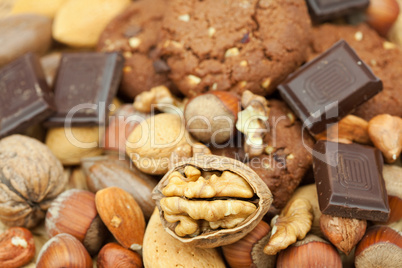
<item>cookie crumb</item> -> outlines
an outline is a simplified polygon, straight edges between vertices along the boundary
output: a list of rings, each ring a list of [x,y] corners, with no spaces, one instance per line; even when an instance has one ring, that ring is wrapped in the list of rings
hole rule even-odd
[[[240,53],[238,48],[236,47],[235,47],[228,49],[225,53],[225,58],[239,55],[239,53]]]
[[[217,90],[217,88],[218,84],[216,82],[212,84],[211,90]]]
[[[240,62],[240,66],[244,67],[248,66],[248,64],[247,60],[243,60]]]
[[[383,43],[383,48],[387,50],[393,49],[396,48],[396,45],[393,43],[386,41],[384,42]]]
[[[188,79],[190,84],[192,85],[196,85],[200,83],[201,82],[201,78],[198,77],[193,75],[188,75],[187,78]]]
[[[361,41],[363,38],[363,33],[360,31],[359,31],[355,33],[354,37],[356,41]]]
[[[133,37],[128,40],[129,42],[130,47],[134,48],[138,48],[141,43],[141,39],[140,39],[137,37]]]
[[[184,14],[182,15],[181,15],[177,18],[180,20],[185,22],[189,22],[190,20],[190,15],[188,14]]]
[[[263,88],[268,88],[271,83],[271,78],[267,78],[265,79],[264,79],[261,85]]]
[[[212,27],[209,27],[208,30],[208,35],[209,37],[213,37],[216,32],[216,29]]]

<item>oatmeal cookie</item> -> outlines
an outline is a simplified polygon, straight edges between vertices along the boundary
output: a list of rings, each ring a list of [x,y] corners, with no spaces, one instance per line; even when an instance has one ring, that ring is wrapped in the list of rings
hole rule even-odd
[[[125,58],[125,64],[121,88],[121,92],[128,97],[133,98],[140,93],[158,85],[165,85],[170,86],[167,74],[169,68],[166,63],[158,57],[158,52],[156,48],[161,28],[162,21],[166,7],[165,0],[143,0],[134,2],[121,14],[111,21],[105,29],[100,38],[97,47],[97,51],[107,52],[116,51],[122,52]]]
[[[301,0],[212,0],[170,0],[168,9],[164,18],[162,28],[161,49],[162,55],[171,69],[169,76],[181,92],[187,96],[194,96],[209,90],[230,90],[239,93],[248,90],[260,95],[270,95],[284,78],[306,60],[311,28],[311,24],[305,1]]]
[[[271,191],[274,198],[273,203],[270,209],[270,214],[277,214],[286,204],[301,181],[304,176],[311,167],[312,163],[312,156],[306,148],[312,148],[314,141],[312,137],[308,134],[306,130],[302,131],[302,124],[295,116],[290,109],[284,102],[276,100],[269,100],[269,105],[270,109],[268,122],[270,127],[269,131],[264,138],[264,143],[268,145],[267,152],[262,155],[250,159],[248,164],[261,178],[267,185]]]

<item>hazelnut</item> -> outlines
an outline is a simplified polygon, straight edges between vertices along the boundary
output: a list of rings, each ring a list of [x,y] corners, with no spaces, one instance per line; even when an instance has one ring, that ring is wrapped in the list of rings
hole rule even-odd
[[[37,268],[58,267],[70,267],[91,268],[93,267],[92,260],[89,254],[86,250],[84,246],[74,237],[68,234],[62,233],[64,234],[59,234],[52,238],[44,245],[39,253],[37,260],[36,266]]]
[[[13,135],[0,140],[0,196],[2,196],[0,203],[0,220],[8,226],[22,226],[28,228],[35,227],[45,216],[46,211],[54,198],[63,191],[67,183],[67,177],[63,176],[63,169],[60,162],[45,145],[34,139],[19,135]]]
[[[0,235],[0,267],[5,268],[17,268],[22,266],[30,262],[33,258],[35,254],[35,246],[34,239],[32,233],[28,230],[24,228],[20,227],[12,227]]]
[[[237,122],[237,115],[240,109],[240,100],[238,96],[230,92],[218,91],[212,91],[195,97],[188,102],[185,108],[184,115],[188,131],[197,139],[205,143],[221,144],[229,140],[234,135],[236,120]]]
[[[337,251],[331,244],[320,238],[314,235],[308,235],[302,240],[295,243],[295,244],[280,252],[277,258],[277,268],[293,267],[304,268],[316,268],[327,267],[342,268],[342,263],[341,258]]]
[[[89,190],[96,193],[98,191],[105,188],[115,186],[124,189],[134,197],[144,214],[145,220],[148,220],[152,214],[155,207],[155,203],[151,197],[153,188],[155,187],[158,182],[157,178],[147,174],[143,173],[135,167],[130,165],[128,161],[124,160],[120,160],[116,157],[110,156],[98,156],[100,157],[86,158],[82,160],[82,166],[86,176],[87,183]]]
[[[316,140],[318,140],[343,141],[343,143],[350,143],[353,141],[358,143],[367,144],[371,144],[370,138],[368,132],[368,122],[362,118],[352,115],[348,115],[342,119],[337,123],[330,127],[325,131],[315,136]]]
[[[85,247],[91,255],[96,254],[99,250],[107,233],[106,229],[98,215],[95,204],[95,194],[85,190],[71,189],[60,194],[52,203],[47,212],[45,223],[47,233],[49,237],[53,237],[58,234],[62,233],[66,233],[71,235],[78,239]]]
[[[400,46],[402,46],[402,12],[399,12],[399,15],[396,21],[393,26],[389,32],[388,37],[391,42]],[[402,7],[402,2],[401,0],[397,0],[399,5],[400,10]]]
[[[253,230],[240,240],[232,244],[222,247],[224,257],[230,266],[231,268],[254,267],[275,267],[276,255],[268,255],[264,254],[263,249],[270,237],[271,229],[269,225],[265,222],[261,221]]]
[[[337,217],[329,215],[322,214],[320,218],[320,226],[323,233],[326,238],[336,247],[341,251],[347,255],[350,253],[355,246],[362,238],[366,230],[367,224],[366,220],[362,220],[349,218]]]
[[[369,6],[366,11],[367,19],[367,23],[378,32],[381,36],[386,36],[389,31],[397,19],[399,14],[399,6],[397,0],[371,0]]]
[[[402,220],[402,208],[401,210],[402,204],[402,167],[397,166],[393,165],[384,165],[383,170],[383,176],[385,183],[387,191],[390,210],[390,215],[387,224],[390,224]]]
[[[401,153],[402,149],[402,118],[396,116],[392,116],[387,114],[382,114],[376,116],[369,121],[368,130],[369,136],[373,143],[383,154],[387,163],[394,163]]]
[[[402,260],[402,237],[401,233],[391,228],[383,226],[374,226],[369,228],[357,246],[355,252],[355,264],[356,268],[387,267],[400,267]]]
[[[108,187],[97,192],[95,198],[96,207],[103,222],[119,243],[124,247],[136,251],[141,252],[142,248],[143,240],[145,229],[145,221],[141,209],[133,197],[125,191],[117,187]]]
[[[97,267],[100,268],[128,267],[133,268],[139,268],[143,267],[142,260],[141,256],[137,253],[123,247],[116,243],[108,243],[101,249],[98,255],[97,260]]]
[[[192,139],[186,130],[180,116],[166,113],[162,113],[151,117],[146,120],[141,122],[133,131],[129,137],[126,146],[126,152],[138,169],[148,174],[160,175],[168,172],[170,157],[175,149],[181,146],[192,143]]]

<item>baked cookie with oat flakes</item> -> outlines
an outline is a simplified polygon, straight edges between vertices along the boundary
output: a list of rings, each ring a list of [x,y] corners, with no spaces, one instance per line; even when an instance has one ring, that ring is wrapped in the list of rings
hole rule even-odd
[[[274,199],[269,211],[271,215],[278,214],[288,201],[297,187],[312,165],[312,156],[310,151],[314,144],[314,140],[308,133],[306,129],[302,129],[302,124],[296,117],[288,106],[282,101],[273,99],[269,99],[269,108],[270,108],[268,121],[269,129],[268,133],[264,136],[264,143],[268,146],[265,153],[250,159],[248,164],[260,177],[267,185],[271,191]]]
[[[268,95],[272,93],[278,84],[306,60],[311,28],[311,24],[305,1],[300,0],[170,0],[162,25],[161,51],[171,70],[169,76],[181,92],[187,96],[193,96],[209,90],[230,90],[239,93],[248,90],[260,95]]]

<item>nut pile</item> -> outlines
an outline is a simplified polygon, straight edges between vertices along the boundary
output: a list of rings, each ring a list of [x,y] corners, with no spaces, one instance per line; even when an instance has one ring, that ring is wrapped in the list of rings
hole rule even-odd
[[[402,261],[402,65],[402,0],[356,0],[327,2],[316,0],[168,0],[0,0],[0,172],[0,267],[10,268],[59,267],[144,267],[148,268],[193,267],[239,268],[250,267],[401,267]]]

